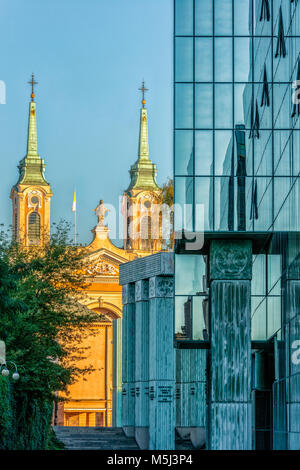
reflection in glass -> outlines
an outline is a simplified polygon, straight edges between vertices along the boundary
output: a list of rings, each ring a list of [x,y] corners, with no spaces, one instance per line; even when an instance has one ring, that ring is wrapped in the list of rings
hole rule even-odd
[[[195,124],[196,128],[211,128],[213,123],[213,115],[212,111],[213,97],[212,86],[204,84],[195,84]]]
[[[193,174],[193,131],[187,130],[186,131],[182,130],[177,130],[175,133],[175,175],[189,175]]]
[[[189,295],[206,292],[206,281],[205,277],[206,271],[206,264],[203,256],[195,255],[175,255],[175,295]]]
[[[234,90],[235,90],[234,103],[234,123],[237,124],[245,124],[244,102],[245,100],[245,84],[236,84]]]
[[[232,97],[232,93],[233,89],[231,84],[215,84],[215,128],[232,128],[233,124],[232,120],[233,116],[232,117],[233,109],[232,104],[233,100]]]
[[[258,219],[254,221],[254,226],[256,231],[265,231],[269,230],[272,223],[272,196],[273,194],[272,189],[271,178],[257,177],[257,195],[258,215]]]
[[[220,82],[231,82],[233,78],[232,75],[232,38],[216,38],[215,41],[215,81]]]
[[[232,0],[215,0],[214,3],[215,12],[214,10],[215,22],[215,35],[232,35]]]
[[[209,310],[208,312],[209,304],[208,297],[201,296],[193,297],[193,334],[192,336],[193,340],[209,340]]]
[[[178,340],[208,340],[209,331],[208,304],[208,297],[204,296],[175,296],[175,338]]]
[[[175,128],[193,128],[193,86],[188,84],[177,84],[175,88]]]
[[[193,35],[193,0],[175,0],[175,35]]]
[[[254,173],[257,175],[268,176],[272,175],[273,162],[272,145],[272,135],[271,131],[267,131],[263,130],[265,131],[260,131],[260,138],[254,140]]]
[[[213,174],[213,131],[195,131],[195,175],[209,175]]]
[[[213,42],[211,38],[195,38],[195,81],[202,82],[207,82],[212,81],[213,75]]]
[[[250,27],[250,22],[249,13],[251,4],[251,0],[234,0],[234,35],[241,35],[246,36],[251,34]]]
[[[270,296],[268,297],[267,298],[267,309],[268,313],[267,318],[267,338],[269,338],[275,334],[281,327],[281,298],[280,296],[276,297],[272,297]]]
[[[234,80],[240,82],[251,81],[250,68],[250,45],[251,43],[249,38],[235,38],[234,48]]]
[[[213,178],[207,177],[195,177],[195,204],[202,205],[204,206],[204,230],[206,231],[213,230]],[[201,231],[203,227],[202,213],[196,211],[196,216],[195,230]]]
[[[273,254],[268,256],[268,292],[272,291],[272,295],[280,295],[281,293],[281,286],[280,282],[278,282],[280,278],[282,273],[281,270],[281,255],[279,254],[277,255]]]
[[[267,336],[267,319],[266,304],[266,300],[262,297],[255,297],[251,296],[251,309],[252,313],[251,326],[251,336],[252,340],[266,340]]]
[[[187,297],[181,296],[175,296],[175,338],[179,340],[182,339],[187,339],[185,333],[183,329],[185,325],[185,314],[184,316],[186,306],[189,301],[191,306],[191,297],[185,296]]]
[[[195,0],[195,35],[212,35],[213,5],[213,1],[201,0]]]
[[[175,180],[175,203],[176,201],[174,218],[175,220],[175,231],[179,230],[184,229],[188,231],[193,231],[193,177],[176,177]]]
[[[232,131],[216,131],[215,134],[215,174],[222,175],[231,175],[231,168],[232,164],[231,160],[232,152]]]
[[[266,255],[261,254],[253,256],[252,274],[251,289],[251,295],[266,295]]]
[[[193,81],[193,38],[180,38],[182,37],[174,39],[176,40],[175,49],[176,53],[175,58],[175,80],[180,82],[181,81],[185,82]]]

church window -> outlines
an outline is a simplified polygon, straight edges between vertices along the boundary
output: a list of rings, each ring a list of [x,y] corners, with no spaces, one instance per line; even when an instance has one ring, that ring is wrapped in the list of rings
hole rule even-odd
[[[39,202],[39,198],[37,196],[33,196],[31,199],[31,203],[34,204],[38,204]]]
[[[28,238],[29,244],[39,244],[40,242],[40,228],[41,230],[40,224],[41,226],[40,219],[40,215],[36,212],[31,212],[28,217]]]

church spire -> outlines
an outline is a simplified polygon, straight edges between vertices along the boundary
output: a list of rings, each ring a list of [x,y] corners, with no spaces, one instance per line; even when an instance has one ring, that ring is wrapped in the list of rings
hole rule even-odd
[[[139,146],[139,153],[138,151],[139,160],[145,159],[149,159],[149,154],[148,133],[147,110],[145,107],[146,102],[145,99],[145,93],[149,89],[145,88],[145,84],[143,80],[142,85],[142,87],[138,89],[142,91],[142,107],[140,113],[140,123]]]
[[[38,156],[37,147],[37,138],[36,115],[36,104],[34,101],[35,94],[34,93],[34,87],[37,83],[39,83],[34,80],[34,74],[32,74],[32,79],[28,82],[31,86],[32,88],[31,97],[31,101],[29,107],[29,121],[28,130],[27,153],[27,157],[30,155]]]
[[[140,122],[139,139],[138,158],[135,164],[131,166],[130,172],[131,180],[128,190],[135,189],[147,189],[157,190],[159,188],[156,182],[156,173],[157,175],[156,165],[152,163],[149,157],[148,127],[147,110],[145,107],[146,102],[145,99],[145,92],[149,90],[145,87],[145,83],[143,80],[142,85],[139,89],[142,93],[142,107],[140,111]]]
[[[34,87],[37,83],[34,78],[34,73],[31,79],[28,83],[31,85],[31,100],[29,104],[28,132],[27,141],[27,149],[26,156],[20,161],[19,168],[20,175],[18,183],[23,184],[34,184],[49,185],[44,177],[45,164],[43,159],[41,159],[38,153],[37,142],[37,134],[36,111],[36,104],[34,100],[35,96]]]

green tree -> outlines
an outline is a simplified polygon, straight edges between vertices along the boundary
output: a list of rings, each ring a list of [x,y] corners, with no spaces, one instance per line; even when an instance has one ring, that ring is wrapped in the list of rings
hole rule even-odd
[[[170,225],[169,229],[170,235],[170,239],[166,241],[166,248],[170,250],[174,249],[174,211],[173,207],[174,201],[174,186],[173,179],[169,178],[168,178],[166,182],[164,183],[162,187],[161,198],[161,204],[166,204],[170,209]]]
[[[85,358],[87,350],[81,346],[84,337],[93,333],[92,325],[99,317],[80,304],[86,284],[84,275],[86,249],[73,246],[68,238],[68,226],[63,223],[56,226],[54,233],[43,249],[34,246],[28,249],[14,243],[8,244],[6,239],[2,239],[0,254],[0,277],[4,272],[6,295],[0,295],[0,339],[5,340],[8,357],[20,366],[20,380],[13,386],[16,420],[16,448],[45,448],[51,417],[53,401],[57,399],[56,392],[66,391],[68,385],[76,381],[77,377],[92,370],[92,366],[82,369],[78,367],[78,359]]]

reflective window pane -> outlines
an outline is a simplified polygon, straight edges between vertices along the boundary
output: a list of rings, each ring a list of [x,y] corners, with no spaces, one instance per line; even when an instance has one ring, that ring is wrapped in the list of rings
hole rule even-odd
[[[195,177],[195,204],[199,205],[199,211],[196,207],[196,219],[195,230],[203,231],[203,221],[202,217],[203,213],[202,210],[204,210],[204,230],[213,230],[213,178],[205,177]]]
[[[272,140],[272,135],[271,131],[263,131],[265,130],[259,132],[259,139],[254,139],[254,174],[264,176],[271,176],[272,174],[273,163]]]
[[[215,134],[215,174],[220,175],[231,175],[232,171],[232,148],[233,136],[232,131],[216,131]]]
[[[232,35],[233,31],[232,24],[232,0],[215,0],[214,2],[215,14],[215,35]]]
[[[251,43],[249,38],[236,38],[234,41],[234,80],[240,82],[244,82],[251,81],[250,70],[250,45]]]
[[[213,135],[212,131],[196,131],[195,134],[195,175],[209,175],[213,174]]]
[[[187,309],[192,307],[191,301],[192,303],[192,301],[191,297],[185,296],[175,296],[175,338],[179,340],[184,339],[186,339],[185,328],[185,312],[187,315]]]
[[[175,34],[180,35],[193,35],[193,0],[175,0]]]
[[[205,0],[195,0],[195,35],[212,35],[213,11],[213,2]]]
[[[184,229],[188,231],[193,231],[193,177],[175,177],[175,191],[174,195],[175,203],[175,231],[179,230]]]
[[[281,327],[281,297],[268,297],[267,300],[267,313],[268,311],[267,320],[267,338],[269,338],[275,334]]]
[[[251,297],[251,309],[252,313],[251,326],[251,336],[252,340],[266,340],[267,336],[267,321],[266,300],[262,297]]]
[[[193,175],[193,131],[184,131],[180,130],[175,132],[175,175]]]
[[[270,178],[259,177],[255,180],[257,185],[256,194],[256,201],[253,200],[253,203],[257,206],[257,218],[255,218],[255,214],[252,214],[254,217],[254,226],[256,231],[265,231],[270,230],[272,223],[272,200],[273,192],[272,179]],[[249,212],[249,217],[251,217],[251,211]],[[253,198],[254,200],[254,189],[253,191]]]
[[[195,81],[203,82],[207,82],[212,81],[213,75],[213,42],[211,38],[195,38]]]
[[[175,88],[175,128],[193,128],[193,85],[185,84],[177,84]]]
[[[245,36],[247,35],[251,35],[251,13],[252,0],[234,0],[234,35],[241,35]]]
[[[281,270],[281,255],[277,255],[273,254],[268,256],[268,289],[269,293],[271,291],[272,295],[280,295],[281,291],[281,285],[279,281],[282,273]]]
[[[203,256],[195,255],[175,255],[175,295],[188,295],[200,293],[203,293],[205,289],[205,281],[204,277],[206,273],[206,265]]]
[[[266,255],[254,255],[253,258],[252,272],[251,291],[251,295],[266,295]]]
[[[193,299],[193,329],[192,336],[193,340],[204,340],[206,335],[205,336],[205,332],[208,333],[209,327],[209,320],[208,316],[209,312],[208,308],[209,306],[209,302],[207,297],[199,296],[194,296]]]
[[[215,41],[215,81],[220,82],[229,82],[233,80],[232,73],[232,38],[216,38]]]
[[[237,84],[234,88],[234,123],[237,124],[246,124],[245,115],[245,103],[247,106],[247,103],[249,99],[248,94],[249,96],[249,85],[245,84]],[[250,91],[251,93],[251,88]]]
[[[213,124],[213,115],[212,111],[213,97],[213,91],[211,85],[197,84],[195,87],[195,124],[196,128],[211,128]]]
[[[232,120],[233,118],[233,111],[232,107],[233,103],[232,94],[233,89],[231,84],[216,84],[215,87],[215,128],[232,128],[233,124]]]
[[[175,58],[175,80],[180,82],[181,81],[185,82],[193,81],[193,38],[175,38],[175,49],[176,53]]]

